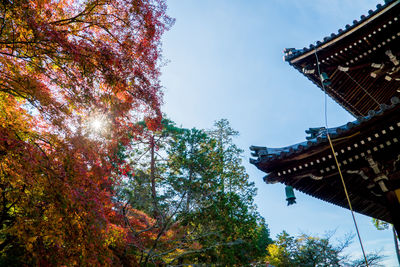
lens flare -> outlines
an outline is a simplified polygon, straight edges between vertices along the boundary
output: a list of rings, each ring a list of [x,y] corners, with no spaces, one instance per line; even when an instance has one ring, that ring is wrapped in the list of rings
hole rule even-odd
[[[104,127],[104,123],[100,118],[97,118],[93,119],[90,125],[93,131],[94,130],[96,132],[101,132]]]

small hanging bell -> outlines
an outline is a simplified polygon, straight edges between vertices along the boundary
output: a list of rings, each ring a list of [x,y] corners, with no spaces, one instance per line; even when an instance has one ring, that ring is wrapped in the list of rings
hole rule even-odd
[[[287,204],[288,206],[296,203],[296,198],[294,194],[294,191],[292,186],[286,186],[285,188]]]
[[[328,75],[326,75],[328,74],[324,72],[320,74],[320,78],[323,84],[326,86],[331,84],[331,81]]]

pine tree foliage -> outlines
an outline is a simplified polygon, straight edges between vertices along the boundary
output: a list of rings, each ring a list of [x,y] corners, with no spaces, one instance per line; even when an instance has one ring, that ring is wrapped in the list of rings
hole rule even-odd
[[[162,129],[152,132],[144,139],[131,141],[141,149],[125,151],[126,161],[132,160],[132,175],[128,174],[124,185],[120,187],[120,202],[135,209],[144,209],[155,221],[148,231],[153,231],[159,238],[153,239],[150,246],[137,247],[131,252],[141,254],[141,263],[168,264],[174,265],[203,263],[227,265],[248,264],[264,257],[266,252],[266,246],[271,242],[266,224],[256,210],[253,198],[256,192],[254,184],[249,182],[248,177],[241,163],[241,150],[232,142],[237,133],[231,129],[227,120],[221,120],[209,131],[177,128],[170,121],[164,120]],[[169,236],[165,239],[160,238]]]

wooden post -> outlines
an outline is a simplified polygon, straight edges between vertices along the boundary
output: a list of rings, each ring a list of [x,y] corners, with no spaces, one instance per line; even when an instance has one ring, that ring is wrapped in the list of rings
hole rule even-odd
[[[391,216],[393,225],[397,233],[397,237],[398,236],[400,235],[400,201],[397,196],[395,192],[396,191],[389,191],[387,192],[386,193],[386,199],[388,204],[388,208]]]

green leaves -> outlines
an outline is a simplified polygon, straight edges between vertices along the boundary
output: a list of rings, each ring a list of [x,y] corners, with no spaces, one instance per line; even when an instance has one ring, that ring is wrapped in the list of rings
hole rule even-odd
[[[157,220],[156,227],[150,230],[162,237],[172,230],[174,234],[167,239],[156,239],[146,247],[136,246],[136,251],[144,255],[139,262],[145,263],[147,259],[166,264],[203,263],[228,265],[249,263],[266,255],[266,245],[271,242],[265,222],[257,212],[253,201],[256,191],[253,183],[249,182],[244,168],[241,163],[241,150],[232,142],[237,133],[229,125],[227,120],[218,121],[211,131],[178,128],[170,121],[163,119],[161,129],[145,132],[145,138],[133,141],[132,149],[125,151],[125,161],[131,162],[135,174],[121,187],[120,201],[127,203],[136,209],[143,210]]]
[[[290,235],[284,231],[277,236],[277,240],[272,244],[267,247],[268,254],[266,258],[264,259],[272,265],[279,267],[302,266],[365,266],[364,258],[353,260],[347,255],[345,253],[344,249],[348,247],[351,243],[353,236],[348,234],[341,242],[332,243],[333,232],[329,233],[324,237],[312,236],[306,234],[302,234],[296,237]],[[382,259],[384,257],[376,253],[368,253],[367,258],[370,266],[380,266],[379,263]]]
[[[372,221],[373,225],[375,226],[377,230],[385,230],[389,229],[390,224],[386,222],[373,218]]]

